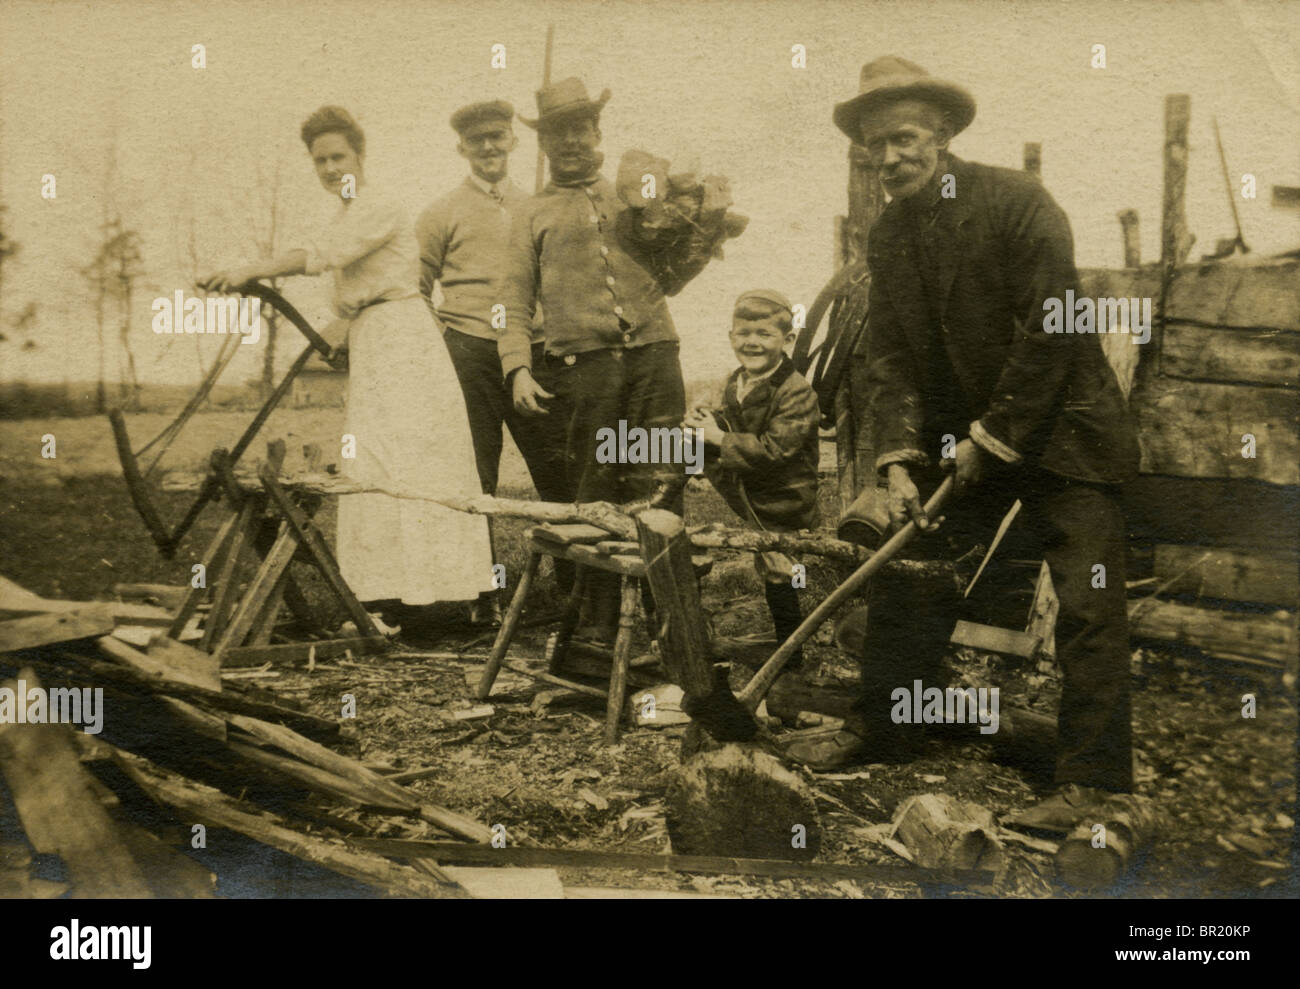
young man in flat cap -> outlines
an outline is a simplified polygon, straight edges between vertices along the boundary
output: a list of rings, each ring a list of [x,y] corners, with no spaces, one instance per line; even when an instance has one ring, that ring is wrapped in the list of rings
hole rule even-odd
[[[458,150],[471,169],[466,179],[424,211],[416,222],[422,266],[420,289],[444,328],[444,338],[461,386],[469,418],[478,473],[483,493],[496,494],[504,424],[522,453],[541,500],[566,500],[562,458],[562,439],[547,420],[522,415],[515,410],[502,374],[497,345],[499,331],[493,324],[493,307],[501,305],[506,250],[512,222],[528,198],[508,177],[509,156],[518,143],[512,128],[514,108],[500,100],[470,104],[452,114],[451,127],[459,134]],[[541,355],[541,330],[530,325],[523,327],[525,344]],[[441,303],[435,309],[432,296],[435,283],[441,288]]]
[[[1068,219],[1034,176],[963,161],[948,152],[948,142],[974,119],[975,100],[963,87],[933,78],[914,63],[888,56],[863,66],[859,96],[836,106],[834,121],[850,139],[865,146],[891,201],[870,232],[869,405],[877,468],[888,483],[887,505],[892,524],[931,527],[921,504],[946,469],[955,472],[957,491],[942,528],[972,526],[988,539],[1011,501],[1021,499],[1020,522],[1046,559],[1060,604],[1055,640],[1064,682],[1059,712],[1055,794],[1017,819],[1021,826],[1068,831],[1106,791],[1125,792],[1132,787],[1129,652],[1124,580],[1125,530],[1117,486],[1137,474],[1138,448],[1123,395],[1095,335],[1048,333],[1044,326],[1044,303],[1079,288]],[[896,579],[873,584],[859,704],[845,731],[823,742],[796,746],[789,754],[811,766],[830,767],[907,750],[921,729],[893,719],[895,689],[937,681],[957,602],[914,593]]]
[[[566,437],[565,459],[571,500],[625,502],[650,496],[660,480],[680,479],[684,465],[603,463],[597,460],[597,431],[625,420],[628,429],[679,428],[686,409],[678,339],[666,302],[703,268],[711,252],[687,237],[664,239],[643,227],[601,172],[599,118],[610,92],[593,101],[580,79],[566,78],[537,92],[539,118],[523,122],[534,128],[549,162],[551,180],[541,195],[530,200],[513,227],[503,294],[507,307],[507,324],[499,340],[501,367],[511,387],[515,407],[525,414],[553,420]],[[619,577],[594,571],[588,576],[587,617],[578,634],[596,642],[612,641],[617,619]],[[532,319],[539,302],[545,311],[545,354],[538,360],[530,341]]]

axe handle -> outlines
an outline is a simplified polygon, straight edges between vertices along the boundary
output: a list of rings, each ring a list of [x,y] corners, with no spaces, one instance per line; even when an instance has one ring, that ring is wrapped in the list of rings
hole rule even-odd
[[[908,522],[824,600],[817,607],[763,665],[737,697],[751,710],[755,710],[791,656],[824,622],[845,600],[855,593],[909,542],[918,531],[915,522]],[[932,517],[943,505],[953,490],[954,478],[949,475],[939,486],[924,507],[927,516]]]

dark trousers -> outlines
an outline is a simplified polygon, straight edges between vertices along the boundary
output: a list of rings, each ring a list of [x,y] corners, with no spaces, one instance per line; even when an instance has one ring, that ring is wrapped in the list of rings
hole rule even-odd
[[[1064,680],[1058,719],[1056,780],[1122,792],[1132,789],[1130,662],[1125,584],[1125,528],[1118,488],[1073,481],[1036,470],[994,468],[991,476],[941,512],[946,518],[938,533],[917,535],[905,554],[918,558],[946,554],[978,541],[987,544],[1012,501],[1019,497],[1024,507],[1011,528],[1020,530],[1021,545],[1035,549],[1047,562],[1060,606],[1056,629],[1057,660]],[[880,737],[920,731],[917,725],[894,725],[890,718],[892,691],[920,679],[925,687],[943,685],[940,665],[961,604],[958,592],[937,596],[932,587],[892,575],[872,582],[862,668],[862,691],[855,709],[855,729]],[[913,470],[923,500],[932,493],[941,476]],[[1094,566],[1105,567],[1105,587],[1094,587]]]
[[[534,362],[533,375],[540,385],[555,396],[548,404],[548,417],[563,431],[564,459],[568,489],[577,502],[606,501],[617,504],[650,496],[659,480],[681,477],[683,464],[626,464],[597,462],[600,429],[609,428],[618,433],[620,419],[629,428],[679,427],[685,415],[685,394],[676,340],[637,347],[594,350],[564,358],[551,355]],[[611,632],[617,622],[619,576],[592,570],[587,577],[589,622]]]
[[[541,501],[572,501],[565,473],[562,430],[546,417],[526,416],[516,411],[503,376],[496,342],[447,329],[444,338],[464,396],[481,487],[485,494],[495,495],[503,440],[502,425],[508,428],[525,461]],[[534,345],[534,361],[542,359],[541,343]]]

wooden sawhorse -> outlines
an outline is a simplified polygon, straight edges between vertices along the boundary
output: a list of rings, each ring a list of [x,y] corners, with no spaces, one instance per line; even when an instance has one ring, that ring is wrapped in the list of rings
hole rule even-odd
[[[515,633],[542,556],[572,561],[576,566],[574,585],[561,619],[549,665],[552,674],[558,671],[566,656],[578,621],[587,570],[594,569],[619,574],[621,578],[621,599],[617,634],[612,651],[604,736],[605,744],[616,745],[619,733],[619,720],[625,700],[640,582],[646,575],[638,544],[616,540],[606,531],[595,526],[579,524],[544,524],[528,528],[524,534],[529,555],[525,568],[477,685],[476,695],[479,700],[487,700]],[[702,576],[711,570],[712,560],[706,554],[691,557],[696,577]]]
[[[285,456],[282,441],[268,445],[268,461],[259,474],[260,490],[246,491],[235,478],[225,450],[214,451],[211,464],[230,509],[225,521],[201,558],[206,573],[211,574],[212,602],[198,648],[215,654],[221,662],[238,656],[242,649],[267,646],[282,602],[301,613],[310,609],[288,570],[295,558],[315,566],[357,627],[363,651],[381,651],[386,643],[340,573],[334,556],[312,518],[321,500],[317,497],[293,498],[275,478]],[[210,589],[190,586],[167,634],[176,639]],[[254,554],[261,558],[256,572],[241,596],[236,576],[241,560]]]

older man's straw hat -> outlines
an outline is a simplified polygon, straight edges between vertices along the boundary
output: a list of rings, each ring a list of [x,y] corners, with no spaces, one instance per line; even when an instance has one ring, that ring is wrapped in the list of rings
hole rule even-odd
[[[861,142],[861,121],[863,114],[890,102],[908,98],[925,100],[937,106],[947,114],[954,135],[967,127],[975,116],[975,99],[965,88],[954,83],[932,77],[921,66],[896,56],[884,56],[864,65],[860,72],[859,95],[836,106],[833,115],[834,123],[855,143]]]

